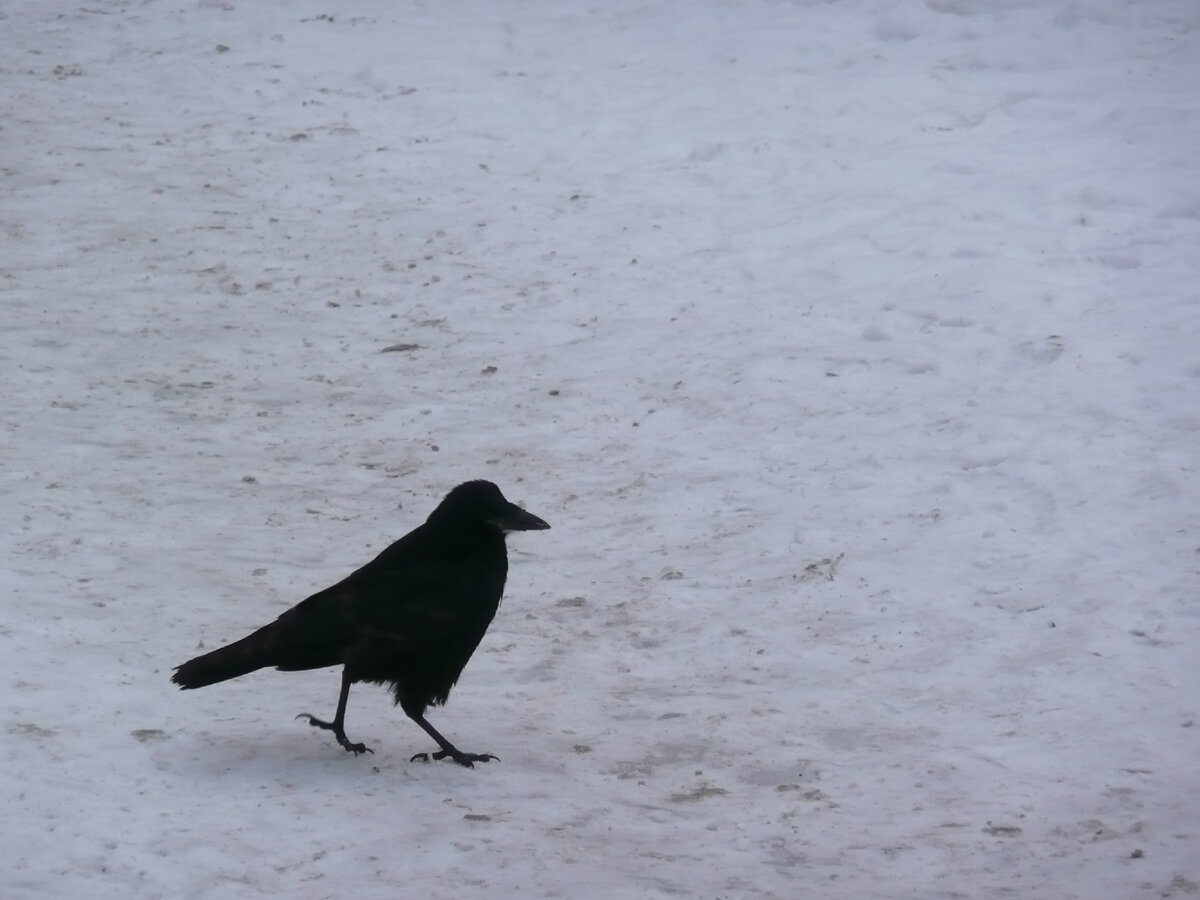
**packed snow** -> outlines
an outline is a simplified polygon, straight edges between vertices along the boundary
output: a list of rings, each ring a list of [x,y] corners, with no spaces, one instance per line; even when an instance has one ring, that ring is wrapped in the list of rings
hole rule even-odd
[[[0,323],[6,391],[0,464],[8,512],[3,577],[0,865],[6,898],[561,898],[1183,898],[1200,893],[1200,13],[1195,0],[867,0],[728,3],[350,0],[347,4],[10,0],[0,7]],[[482,476],[553,527],[512,537],[505,604],[434,725],[462,748],[502,759],[473,769],[408,760],[433,746],[377,686],[351,690],[346,731],[376,753],[355,758],[295,714],[332,715],[338,672],[259,673],[185,695],[168,682],[173,665],[244,634],[357,567],[420,522],[455,483]]]

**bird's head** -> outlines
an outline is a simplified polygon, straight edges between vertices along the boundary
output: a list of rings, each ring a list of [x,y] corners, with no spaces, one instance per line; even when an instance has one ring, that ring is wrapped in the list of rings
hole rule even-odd
[[[550,528],[548,523],[507,500],[495,484],[485,480],[476,480],[463,483],[452,489],[429,517],[431,523],[443,521],[467,524],[487,524],[503,534],[514,531],[541,530]]]

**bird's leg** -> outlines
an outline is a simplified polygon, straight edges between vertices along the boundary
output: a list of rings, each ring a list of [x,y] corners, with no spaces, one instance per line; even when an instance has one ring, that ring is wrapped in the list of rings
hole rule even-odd
[[[336,740],[344,749],[357,755],[361,753],[373,753],[373,750],[362,743],[351,743],[344,732],[344,721],[351,679],[348,672],[344,668],[338,704],[334,720],[330,722],[322,721],[307,713],[299,714],[296,718],[307,718],[311,726],[333,731]]]
[[[485,753],[481,754],[465,753],[457,749],[428,722],[420,712],[405,710],[407,715],[431,736],[438,744],[441,749],[431,754],[423,752],[415,754],[410,758],[410,762],[420,759],[424,761],[435,760],[440,760],[449,757],[462,766],[473,768],[473,762],[500,761],[494,754]]]

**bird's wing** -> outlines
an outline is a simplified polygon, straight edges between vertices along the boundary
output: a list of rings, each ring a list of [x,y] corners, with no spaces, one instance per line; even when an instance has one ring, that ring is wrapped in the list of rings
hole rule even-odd
[[[436,560],[394,569],[383,568],[358,576],[352,591],[361,633],[400,642],[418,642],[428,646],[465,629],[470,631],[481,618],[490,621],[503,584],[494,587],[476,571],[464,566]],[[489,610],[489,597],[496,595]]]
[[[285,612],[270,626],[276,668],[287,671],[308,669],[336,665],[343,662],[344,648],[353,641],[360,628],[354,610],[355,604],[352,594],[345,590],[346,585],[344,581],[311,596]]]
[[[495,602],[487,609],[488,583],[464,567],[434,561],[398,566],[367,566],[342,581],[310,597],[280,616],[274,625],[279,669],[313,668],[343,663],[348,649],[366,644],[387,644],[393,653],[433,646],[460,634],[486,626],[495,611]]]

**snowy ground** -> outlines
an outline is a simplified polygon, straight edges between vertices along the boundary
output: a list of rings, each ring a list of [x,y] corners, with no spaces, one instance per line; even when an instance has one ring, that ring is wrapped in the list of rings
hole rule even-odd
[[[1200,474],[1200,7],[1192,0],[1053,2],[1002,0],[582,4],[534,0],[443,3],[8,0],[0,9],[0,301],[6,393],[0,463],[8,514],[0,639],[0,861],[5,897],[484,897],[1159,898],[1200,894]],[[347,730],[377,753],[354,759],[293,715],[333,712],[337,672],[263,673],[187,695],[167,682],[172,665],[250,630],[343,575],[419,522],[452,485],[486,476],[554,528],[512,538],[508,598],[436,726],[465,748],[503,758],[474,770],[407,761],[430,744],[377,687],[352,691]]]

